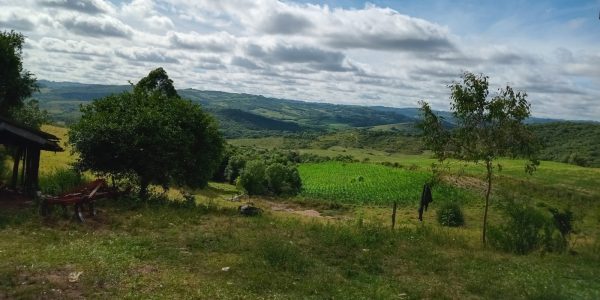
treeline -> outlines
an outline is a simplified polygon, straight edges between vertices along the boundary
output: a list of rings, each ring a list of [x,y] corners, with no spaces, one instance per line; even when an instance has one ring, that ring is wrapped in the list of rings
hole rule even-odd
[[[556,122],[547,124],[535,125],[531,125],[532,130],[540,140],[542,147],[540,154],[540,159],[567,163],[587,167],[600,167],[600,124],[596,123],[570,122]]]
[[[418,154],[423,152],[424,148],[418,133],[412,133],[393,131],[383,131],[364,129],[353,129],[349,130],[339,131],[321,135],[315,134],[305,134],[291,135],[286,138],[284,142],[284,148],[289,149],[327,149],[336,146],[347,148],[369,149],[395,153]]]

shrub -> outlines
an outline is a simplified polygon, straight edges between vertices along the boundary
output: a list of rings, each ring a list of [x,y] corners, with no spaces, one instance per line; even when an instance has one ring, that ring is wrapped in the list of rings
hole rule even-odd
[[[298,172],[296,168],[291,166],[286,166],[280,163],[275,163],[268,166],[265,173],[269,191],[277,195],[295,195],[299,193],[301,188],[301,180]]]
[[[506,217],[505,223],[498,226],[491,226],[489,231],[490,245],[497,249],[518,254],[526,254],[536,250],[542,249],[548,251],[563,251],[567,248],[565,241],[557,230],[552,219],[545,215],[539,210],[533,207],[516,203],[513,200],[502,208]]]
[[[451,202],[445,202],[437,211],[437,219],[440,225],[452,227],[456,227],[464,225],[464,217],[462,211],[460,207],[457,203]]]
[[[234,155],[229,158],[227,165],[225,169],[225,176],[226,180],[230,183],[234,183],[236,179],[240,176],[241,171],[245,166],[246,162],[246,158],[244,156],[240,155]]]
[[[264,162],[259,160],[254,160],[246,163],[246,167],[242,170],[238,180],[238,184],[250,195],[264,195],[268,191],[267,187],[266,172],[266,166]]]
[[[62,168],[64,169],[55,169],[52,173],[40,177],[39,180],[40,189],[43,194],[54,195],[58,195],[69,191],[85,183],[84,177],[78,172],[72,169]]]

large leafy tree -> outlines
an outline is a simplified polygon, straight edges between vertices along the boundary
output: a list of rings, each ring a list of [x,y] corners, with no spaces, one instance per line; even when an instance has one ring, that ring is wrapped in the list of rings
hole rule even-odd
[[[455,82],[449,85],[451,93],[451,108],[456,124],[455,128],[449,129],[444,125],[443,119],[434,114],[428,103],[421,101],[423,120],[420,125],[423,130],[423,140],[427,147],[432,150],[437,158],[443,161],[448,158],[453,158],[469,162],[482,163],[486,169],[486,188],[482,238],[485,245],[489,202],[494,171],[501,169],[501,165],[494,163],[499,157],[519,157],[526,158],[525,171],[532,174],[539,162],[536,158],[536,154],[539,148],[536,139],[523,123],[526,118],[530,116],[530,106],[525,92],[515,92],[510,86],[500,89],[496,96],[490,97],[488,77],[467,72],[462,75],[462,82]]]
[[[0,116],[7,116],[11,108],[19,107],[23,104],[23,100],[31,96],[32,93],[37,90],[36,80],[34,76],[23,68],[22,59],[22,49],[24,42],[24,36],[20,33],[13,31],[4,31],[0,33]]]
[[[12,119],[28,127],[36,129],[40,129],[42,125],[50,122],[50,116],[48,112],[44,110],[39,107],[39,101],[33,99],[23,103],[20,107],[14,107],[9,110],[9,114]]]
[[[140,197],[146,200],[148,186],[153,183],[167,188],[171,185],[195,187],[204,187],[220,163],[224,143],[214,119],[202,110],[200,106],[178,96],[169,78],[162,68],[153,71],[135,85],[133,91],[105,97],[82,107],[82,116],[79,122],[73,125],[69,133],[69,141],[79,156],[78,166],[83,170],[90,170],[98,173],[136,180],[140,186]],[[155,77],[155,73],[162,76]]]

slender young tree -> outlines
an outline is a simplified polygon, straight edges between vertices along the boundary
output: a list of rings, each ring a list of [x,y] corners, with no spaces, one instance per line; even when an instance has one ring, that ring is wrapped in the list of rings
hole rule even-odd
[[[539,164],[536,155],[539,148],[536,139],[523,123],[526,118],[530,116],[530,106],[525,92],[515,92],[510,86],[500,89],[496,96],[490,97],[488,77],[482,74],[477,75],[466,71],[462,76],[462,82],[455,82],[449,85],[451,93],[451,109],[456,127],[449,129],[443,126],[443,119],[435,115],[428,103],[421,101],[421,108],[423,115],[423,120],[420,125],[423,130],[423,139],[426,146],[433,151],[436,157],[441,160],[448,158],[483,164],[486,170],[486,188],[482,238],[484,245],[486,242],[486,234],[489,203],[494,171],[501,171],[501,165],[494,162],[501,157],[519,157],[527,159],[525,166],[525,171],[531,174]]]

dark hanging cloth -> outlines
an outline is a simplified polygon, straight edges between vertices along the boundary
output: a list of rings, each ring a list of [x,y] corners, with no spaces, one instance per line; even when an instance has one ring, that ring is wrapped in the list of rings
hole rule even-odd
[[[419,215],[419,220],[422,221],[422,216],[424,211],[427,211],[428,205],[430,203],[433,201],[432,196],[431,189],[429,185],[430,184],[425,184],[423,188],[420,204],[419,211],[418,209]]]

